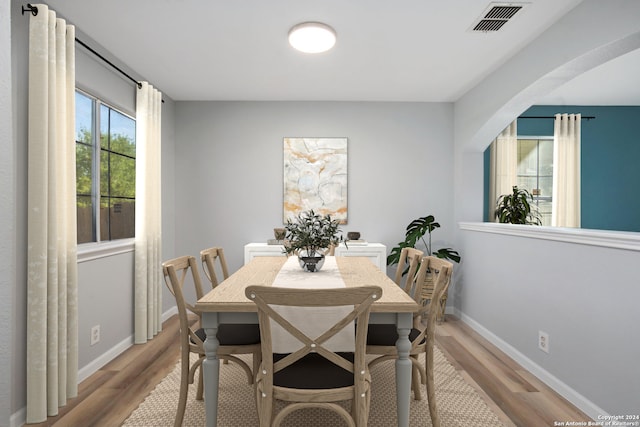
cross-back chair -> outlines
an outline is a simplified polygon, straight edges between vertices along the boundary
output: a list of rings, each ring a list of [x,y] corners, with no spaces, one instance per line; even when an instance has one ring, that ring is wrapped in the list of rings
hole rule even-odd
[[[216,270],[222,273],[222,280],[226,280],[229,276],[228,269],[223,248],[219,247],[213,247],[202,250],[200,253],[201,260],[205,274],[214,289],[220,282]]]
[[[305,407],[325,408],[334,411],[350,426],[363,427],[367,425],[370,397],[370,377],[365,355],[366,337],[371,304],[381,297],[382,289],[376,286],[335,288],[329,289],[299,289],[258,286],[249,286],[246,290],[246,296],[256,303],[262,336],[262,362],[256,378],[256,395],[260,426],[279,426],[288,414]],[[340,316],[318,336],[309,336],[300,330],[301,324],[297,326],[285,319],[273,305],[295,307],[346,307],[349,312],[344,317]],[[274,353],[279,350],[273,346],[272,324],[278,324],[300,342],[300,348],[292,353]],[[346,330],[351,334],[355,328],[355,346],[352,351],[340,353],[331,349],[327,341],[341,331]],[[290,403],[274,415],[274,400],[282,400]],[[351,414],[337,402],[351,400]]]
[[[175,422],[176,427],[181,426],[186,406],[188,386],[194,382],[196,370],[200,367],[205,357],[204,342],[206,335],[201,326],[201,313],[195,309],[195,302],[204,296],[204,292],[195,257],[191,256],[184,256],[166,261],[162,264],[165,283],[175,298],[179,318],[180,328],[181,366],[181,381],[179,395],[179,402]],[[220,343],[218,350],[218,356],[224,360],[232,360],[242,367],[248,377],[249,384],[253,383],[253,374],[251,368],[234,354],[253,354],[255,358],[260,356],[260,333],[257,325],[219,325],[217,336]],[[203,388],[202,369],[200,369],[196,399],[201,401],[203,397]],[[190,365],[190,353],[198,354],[198,360]],[[185,288],[189,284],[193,285],[193,290],[188,292]]]
[[[437,310],[431,310],[429,306],[421,305],[422,286],[424,286],[427,272],[432,275],[434,286],[434,298],[436,302],[442,294],[451,276],[452,264],[445,260],[431,256],[426,256],[421,259],[418,271],[414,279],[408,282],[411,286],[408,292],[421,307],[419,311],[414,314],[414,326],[410,332],[409,337],[411,344],[409,355],[413,366],[412,373],[412,388],[416,401],[421,399],[420,383],[426,384],[429,409],[434,427],[440,427],[440,421],[436,406],[433,367],[433,347],[435,343],[435,333]],[[383,361],[397,358],[396,342],[398,338],[397,330],[395,325],[373,324],[369,327],[367,342],[367,354],[379,356],[369,362],[370,367]],[[420,365],[419,356],[425,353],[425,366]]]
[[[202,250],[200,253],[201,261],[205,275],[211,284],[212,289],[213,288],[217,287],[220,282],[226,280],[229,276],[229,274],[223,247],[213,247]],[[260,349],[254,345],[246,349],[253,354],[253,368],[254,376],[260,360]],[[254,335],[256,329],[260,330],[255,326],[245,326],[242,328],[250,328]],[[223,359],[223,364],[228,364],[230,358]],[[236,361],[244,367],[246,364],[241,360]],[[219,326],[224,330],[230,326],[224,325]],[[222,276],[222,280],[218,279]]]
[[[408,293],[410,292],[412,284],[419,266],[421,258],[424,256],[424,252],[415,248],[405,247],[401,251],[397,266],[394,282]]]
[[[213,289],[229,277],[229,273],[223,248],[221,247],[212,247],[202,250],[200,253],[203,270]],[[231,354],[253,353],[253,373],[252,378],[256,377],[254,376],[260,361],[260,347],[252,343],[247,343],[244,341],[238,341],[235,343],[245,347],[244,350],[241,348],[227,349],[235,352]],[[222,329],[223,335],[229,328],[233,328],[238,332],[248,333],[252,339],[259,337],[259,327],[256,325],[237,325],[231,326],[222,323],[219,327],[219,333]],[[230,357],[223,358],[223,364],[228,364],[229,360],[234,360],[244,368],[247,372],[248,365],[242,360]],[[231,335],[225,334],[227,336],[229,345],[233,345],[233,339]],[[221,274],[222,280],[218,280]]]
[[[421,287],[420,296],[420,305],[425,307],[432,306],[437,312],[436,321],[439,323],[445,320],[445,311],[448,294],[448,289],[450,285],[453,271],[453,263],[445,261],[450,268],[450,271],[440,297],[438,298],[434,298],[435,292],[435,283],[431,276],[433,274],[429,268],[425,273],[424,282]],[[438,260],[443,261],[442,259],[438,258]]]

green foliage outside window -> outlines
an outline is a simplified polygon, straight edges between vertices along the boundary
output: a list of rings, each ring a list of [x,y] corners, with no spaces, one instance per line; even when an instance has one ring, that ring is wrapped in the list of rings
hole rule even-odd
[[[135,142],[135,120],[82,93],[76,92],[76,179],[78,226],[78,243],[135,237],[135,162],[136,147]],[[96,113],[98,116],[100,141],[94,141],[94,129],[96,129]],[[95,186],[99,178],[99,194],[95,194]],[[94,167],[99,164],[99,177]],[[94,205],[99,199],[99,207]]]

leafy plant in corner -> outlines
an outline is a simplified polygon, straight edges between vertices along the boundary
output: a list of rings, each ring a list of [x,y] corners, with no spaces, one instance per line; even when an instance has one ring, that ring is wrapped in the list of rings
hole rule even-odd
[[[450,248],[444,248],[433,251],[431,234],[436,228],[440,228],[440,224],[436,222],[433,214],[413,220],[406,228],[405,240],[397,244],[399,245],[393,248],[387,258],[387,265],[393,265],[398,263],[402,249],[406,247],[415,248],[420,240],[425,247],[427,255],[448,259],[455,262],[460,262],[461,258],[458,252]],[[424,239],[427,234],[427,240]]]
[[[328,214],[323,216],[317,213],[312,210],[299,213],[294,219],[288,219],[285,226],[286,232],[285,241],[285,250],[288,254],[306,251],[307,255],[312,257],[321,254],[320,250],[328,248],[332,245],[338,245],[343,239],[339,226],[340,222],[331,218]]]
[[[533,196],[525,189],[520,189],[516,186],[513,186],[513,193],[502,195],[498,198],[497,205],[495,212],[495,216],[500,223],[542,225],[541,217],[536,205],[533,202]]]

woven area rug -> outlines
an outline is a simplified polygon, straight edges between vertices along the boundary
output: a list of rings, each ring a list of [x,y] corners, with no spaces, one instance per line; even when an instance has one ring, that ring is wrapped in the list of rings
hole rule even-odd
[[[482,427],[502,426],[501,422],[472,387],[464,381],[436,346],[434,353],[434,374],[436,386],[436,395],[442,426],[453,427],[484,426]],[[220,365],[220,380],[218,426],[223,427],[258,426],[258,420],[252,385],[248,385],[245,373],[237,366],[231,363]],[[170,426],[174,423],[177,406],[180,380],[179,362],[174,371],[167,376],[125,422],[123,426],[151,427]],[[372,379],[372,393],[369,423],[369,427],[387,427],[396,425],[395,374],[394,361],[387,361],[374,366],[371,371]],[[289,427],[298,427],[343,426],[343,421],[330,411],[314,409],[304,409],[290,414],[283,424]],[[202,426],[205,422],[204,402],[195,400],[196,385],[189,387],[189,394],[183,426]],[[426,397],[426,389],[423,384],[423,400],[417,401],[412,398],[410,410],[410,426],[431,426],[431,422]]]

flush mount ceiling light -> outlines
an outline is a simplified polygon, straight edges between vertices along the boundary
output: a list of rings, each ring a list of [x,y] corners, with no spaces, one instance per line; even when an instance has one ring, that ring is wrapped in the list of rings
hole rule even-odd
[[[292,47],[302,52],[309,53],[319,53],[324,52],[330,49],[335,45],[336,39],[336,33],[331,27],[325,24],[317,22],[306,22],[294,26],[289,32],[289,42]]]

